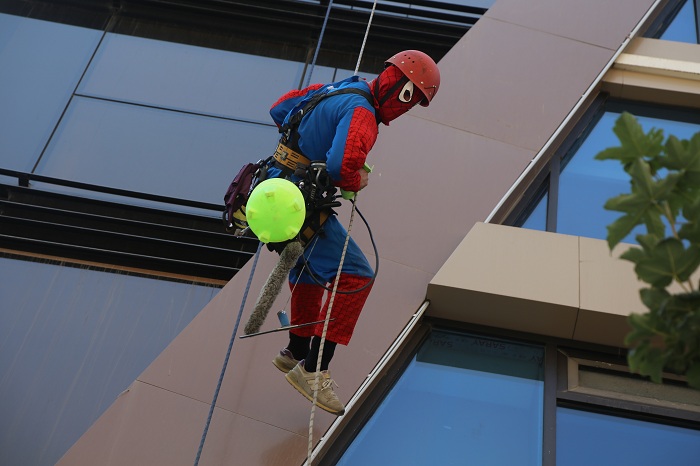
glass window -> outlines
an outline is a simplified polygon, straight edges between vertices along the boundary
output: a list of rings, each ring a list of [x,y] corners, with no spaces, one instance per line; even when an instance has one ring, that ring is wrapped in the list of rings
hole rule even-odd
[[[686,0],[676,15],[668,25],[659,38],[665,40],[698,44],[698,32],[696,10],[696,0]]]
[[[687,139],[700,130],[700,119],[691,112],[678,109],[659,108],[624,102],[609,102],[600,117],[584,138],[575,145],[573,150],[564,157],[558,184],[549,188],[558,190],[556,210],[557,214],[555,232],[601,239],[605,239],[607,235],[606,227],[622,214],[602,208],[606,201],[610,198],[629,191],[629,178],[618,161],[599,161],[594,159],[595,155],[607,148],[619,145],[619,140],[613,132],[613,126],[623,111],[627,111],[636,116],[645,133],[653,128],[662,129],[666,137],[673,135],[682,139]],[[638,227],[623,241],[634,244],[636,235],[644,231],[643,227]],[[529,217],[522,226],[527,227],[531,224],[540,225],[539,220],[530,222]],[[538,207],[531,215],[539,215]]]
[[[548,194],[546,193],[536,205],[525,221],[522,226],[524,228],[543,231],[546,231],[547,227],[546,224],[547,214]]]
[[[399,380],[341,458],[337,465],[388,465],[468,464],[491,465],[540,465],[542,460],[543,387],[543,348],[450,332],[435,331],[422,346]]]
[[[116,34],[107,34],[78,90],[79,94],[224,117],[270,123],[269,108],[283,93],[298,87],[304,68],[303,63],[192,46]],[[314,70],[314,78],[326,82],[332,81],[333,68],[316,66]]]
[[[37,170],[37,174],[75,181],[191,200],[221,204],[227,186],[243,164],[271,155],[278,137],[277,127],[202,116],[89,98],[74,97]]]
[[[100,31],[8,15],[0,13],[0,97],[0,167],[19,171],[30,172],[40,155],[61,114],[64,110],[102,35]]]
[[[634,465],[671,464],[686,465],[697,464],[700,453],[700,431],[576,410],[559,407],[557,411],[557,429],[556,433],[557,443],[557,466],[620,465],[625,464]]]
[[[5,258],[0,258],[0,295],[3,301],[0,316],[0,453],[0,463],[10,465],[54,464],[84,432],[138,376],[212,298],[219,291],[217,287],[147,278],[120,273],[110,273],[87,267],[74,267]]]

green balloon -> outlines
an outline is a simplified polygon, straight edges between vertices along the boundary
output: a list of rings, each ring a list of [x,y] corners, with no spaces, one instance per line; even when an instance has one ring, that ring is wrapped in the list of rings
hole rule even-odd
[[[295,237],[299,232],[305,219],[306,213],[304,198],[298,187],[290,181],[280,178],[271,178],[258,184],[251,194],[246,205],[246,214],[249,227],[263,243],[287,241]]]

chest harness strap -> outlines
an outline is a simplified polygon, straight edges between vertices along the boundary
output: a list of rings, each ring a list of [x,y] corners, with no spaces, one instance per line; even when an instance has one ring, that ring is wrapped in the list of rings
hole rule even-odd
[[[322,226],[329,217],[336,214],[332,209],[341,205],[337,198],[337,190],[334,186],[327,172],[325,162],[313,161],[304,155],[299,148],[299,138],[298,129],[302,119],[312,111],[322,99],[336,95],[352,93],[364,96],[373,108],[374,99],[370,93],[361,89],[349,87],[315,95],[280,128],[282,135],[273,157],[275,167],[282,169],[282,176],[293,181],[300,189],[305,199],[307,214],[298,237],[305,247],[317,234],[321,233]],[[281,243],[268,243],[268,249],[281,253],[288,242]]]

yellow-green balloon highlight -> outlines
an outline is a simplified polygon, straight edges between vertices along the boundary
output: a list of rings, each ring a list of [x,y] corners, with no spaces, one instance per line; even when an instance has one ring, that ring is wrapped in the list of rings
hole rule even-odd
[[[277,178],[272,178],[262,182],[255,187],[248,200],[246,207],[246,214],[249,227],[263,243],[270,243],[283,242],[294,238],[299,232],[306,216],[306,210],[303,195],[297,186],[288,180]]]

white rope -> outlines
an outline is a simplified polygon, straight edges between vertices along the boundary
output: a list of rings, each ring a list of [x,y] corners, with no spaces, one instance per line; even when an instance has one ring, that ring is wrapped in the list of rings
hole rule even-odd
[[[368,36],[370,28],[376,7],[377,4],[377,0],[375,0],[372,8],[370,16],[365,33],[358,58],[358,59],[354,73],[354,75],[358,75],[359,69],[365,46]]]
[[[352,226],[356,209],[357,193],[356,193],[352,205],[351,213],[346,236],[341,256],[327,310],[324,323],[316,365],[314,383],[314,393],[310,416],[308,436],[307,459],[307,464],[311,466],[311,457],[313,450],[313,428],[315,416],[315,412],[319,388],[321,364],[330,317],[341,274],[350,238],[350,233]],[[378,0],[374,0],[373,5],[359,54],[355,70],[354,75],[358,74],[366,43]]]
[[[353,222],[357,197],[356,192],[352,208],[346,236],[339,264],[334,282],[333,290],[329,299],[329,303],[325,318],[315,370],[313,403],[312,403],[309,426],[309,430],[307,454],[307,461],[310,461],[311,455],[313,451],[313,428],[320,378],[320,370],[324,347],[329,323],[334,300],[338,286],[345,258],[350,237],[350,233]]]

